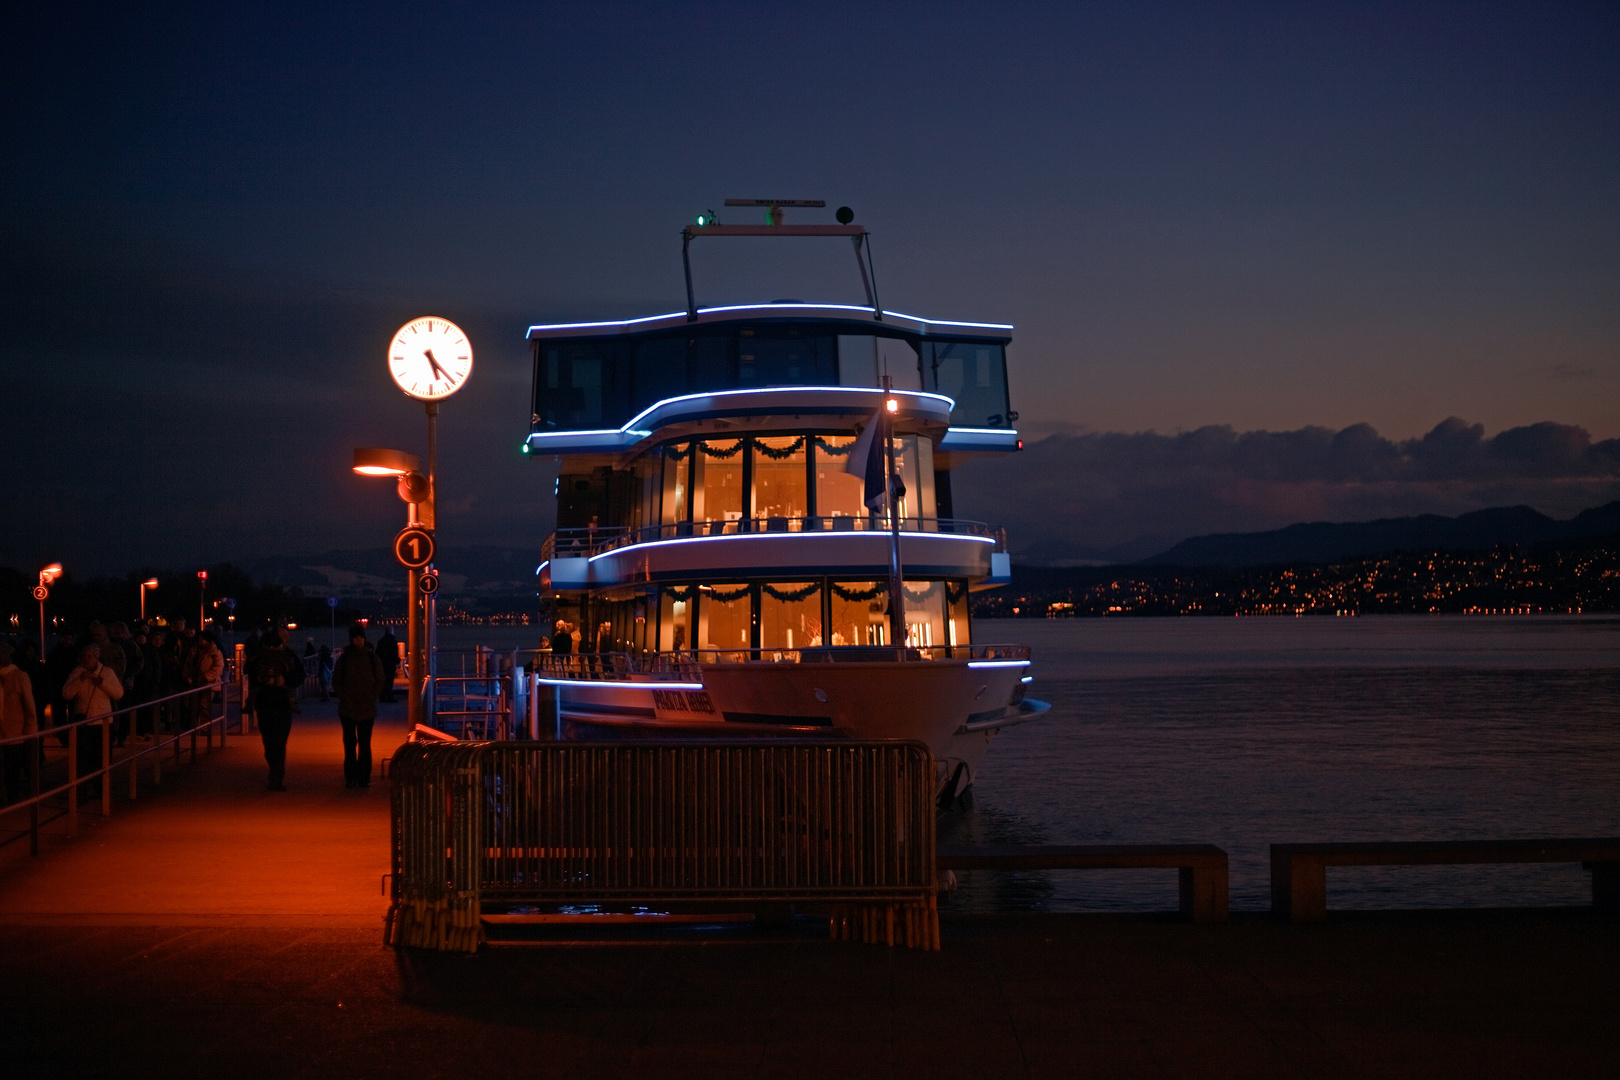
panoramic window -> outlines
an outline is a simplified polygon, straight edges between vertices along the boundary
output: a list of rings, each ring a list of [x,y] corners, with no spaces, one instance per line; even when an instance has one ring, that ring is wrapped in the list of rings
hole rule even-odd
[[[849,454],[856,440],[855,436],[816,436],[815,440],[816,514],[822,518],[849,519],[834,522],[833,527],[844,525],[850,528],[861,528],[868,513],[862,499],[863,479],[845,472]]]
[[[830,584],[830,603],[831,615],[827,640],[832,646],[888,645],[887,583],[867,581],[863,582],[834,582]]]
[[[954,646],[971,645],[968,600],[969,587],[966,581],[946,582],[947,616],[947,644]]]
[[[662,473],[662,523],[667,524],[689,521],[688,506],[689,501],[688,482],[692,443],[667,445],[663,450],[664,462]]]
[[[945,584],[940,581],[905,581],[904,586],[904,613],[907,632],[906,646],[920,648],[947,645],[945,621]]]
[[[766,531],[783,531],[799,528],[799,520],[808,514],[806,455],[809,439],[801,437],[763,437],[753,440],[753,481],[752,516],[760,520],[759,529]]]
[[[821,612],[821,588],[819,582],[803,583],[765,583],[761,585],[760,608],[760,646],[764,648],[793,650],[821,645],[822,641]]]
[[[709,586],[698,586],[700,593],[698,605],[699,647],[707,649],[749,649],[752,632],[752,589],[747,585]]]
[[[695,458],[692,500],[694,523],[703,523],[708,534],[732,533],[740,530],[744,509],[744,455],[747,449],[747,439],[740,438],[725,440],[709,440],[696,444],[698,451]]]
[[[692,596],[696,593],[697,586],[688,586],[684,588],[666,588],[661,591],[658,648],[662,652],[683,651],[694,648],[691,631]]]

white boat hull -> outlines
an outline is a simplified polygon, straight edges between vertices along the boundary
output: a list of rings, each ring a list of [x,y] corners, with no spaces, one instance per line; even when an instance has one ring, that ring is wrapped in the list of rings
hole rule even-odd
[[[565,739],[677,738],[737,739],[827,737],[860,740],[914,740],[926,744],[935,758],[942,805],[952,805],[966,793],[996,731],[1044,713],[1046,704],[1024,700],[1021,681],[1028,663],[1004,661],[978,662],[961,660],[801,663],[745,662],[701,665],[701,690],[694,683],[622,682],[568,682],[558,687],[558,733]]]

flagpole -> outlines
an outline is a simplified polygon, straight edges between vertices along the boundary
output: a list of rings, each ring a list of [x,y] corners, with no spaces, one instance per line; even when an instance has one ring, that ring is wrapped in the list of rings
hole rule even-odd
[[[892,643],[898,650],[906,646],[906,628],[904,614],[903,573],[900,548],[900,536],[901,530],[898,499],[900,485],[896,471],[893,443],[894,421],[898,409],[891,410],[891,377],[885,374],[882,379],[885,396],[882,418],[886,471],[886,501],[890,522],[890,634]]]

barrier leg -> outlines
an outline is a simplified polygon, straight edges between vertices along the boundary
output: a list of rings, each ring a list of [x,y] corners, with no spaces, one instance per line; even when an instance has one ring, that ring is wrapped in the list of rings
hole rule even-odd
[[[1227,920],[1229,903],[1228,869],[1224,864],[1220,866],[1179,867],[1180,909],[1182,917],[1196,923],[1223,922]]]
[[[1620,914],[1620,862],[1598,862],[1584,864],[1593,874],[1593,906],[1598,909]]]
[[[1294,922],[1310,922],[1326,920],[1326,902],[1325,863],[1322,859],[1305,856],[1272,854],[1272,904],[1273,914]]]
[[[30,762],[31,790],[32,797],[37,800],[39,796],[44,749],[43,734],[32,750],[32,757]],[[29,807],[30,827],[30,856],[37,856],[39,848],[38,837],[39,821],[38,802],[34,801]]]

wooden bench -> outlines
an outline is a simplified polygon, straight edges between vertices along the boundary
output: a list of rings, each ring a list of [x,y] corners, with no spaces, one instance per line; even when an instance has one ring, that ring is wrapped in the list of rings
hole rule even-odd
[[[1534,839],[1528,840],[1278,844],[1271,845],[1272,914],[1297,922],[1318,921],[1326,918],[1326,867],[1331,866],[1361,866],[1579,862],[1592,871],[1594,907],[1620,909],[1620,838],[1591,839]]]
[[[1225,921],[1228,914],[1228,856],[1224,850],[1209,844],[1185,845],[1026,846],[942,847],[937,851],[936,866],[939,871],[995,870],[1006,871],[1069,869],[1173,868],[1179,871],[1181,915],[1196,923]]]

